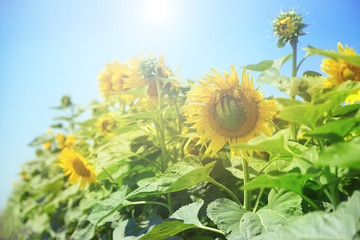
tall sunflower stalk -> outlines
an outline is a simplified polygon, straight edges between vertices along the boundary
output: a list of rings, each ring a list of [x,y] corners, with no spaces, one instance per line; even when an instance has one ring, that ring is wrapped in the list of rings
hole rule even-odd
[[[302,22],[304,17],[299,14],[294,10],[283,12],[281,11],[279,16],[273,21],[273,26],[274,36],[278,36],[278,42],[277,44],[278,48],[284,47],[286,43],[290,43],[292,50],[292,77],[296,77],[299,66],[297,66],[297,49],[298,37],[307,34],[302,31],[307,25]],[[297,125],[294,123],[292,123],[292,135],[294,140],[297,140]],[[289,98],[293,99],[296,97],[292,94]]]

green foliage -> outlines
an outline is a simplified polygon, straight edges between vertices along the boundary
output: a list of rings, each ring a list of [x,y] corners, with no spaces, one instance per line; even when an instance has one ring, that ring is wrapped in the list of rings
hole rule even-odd
[[[69,96],[64,96],[54,109],[60,112],[53,125],[57,132],[50,131],[35,138],[29,145],[36,148],[36,158],[21,165],[21,179],[16,183],[6,208],[0,215],[0,237],[6,239],[14,239],[16,234],[19,239],[166,239],[170,240],[253,239],[359,239],[360,195],[359,159],[360,133],[360,104],[343,104],[348,96],[359,90],[360,82],[347,81],[331,88],[324,88],[327,77],[313,71],[304,71],[302,76],[296,73],[309,55],[318,54],[349,64],[354,68],[360,67],[360,57],[311,47],[304,48],[307,54],[297,65],[295,60],[298,37],[304,35],[302,17],[293,10],[280,15],[274,22],[279,48],[290,42],[294,53],[278,58],[244,66],[248,70],[261,72],[257,84],[272,84],[291,98],[275,98],[279,107],[274,115],[256,111],[265,108],[262,101],[257,102],[251,111],[244,107],[245,118],[250,111],[255,120],[247,125],[251,129],[241,129],[245,141],[233,132],[224,134],[211,119],[203,129],[209,128],[209,133],[220,138],[218,143],[210,137],[207,143],[197,135],[202,130],[188,122],[192,113],[184,111],[190,86],[195,87],[194,81],[179,76],[179,69],[171,70],[164,66],[163,58],[153,58],[138,62],[142,78],[130,83],[138,86],[121,90],[126,79],[138,76],[140,72],[134,71],[132,76],[113,65],[114,69],[102,72],[101,83],[106,88],[104,101],[95,101],[85,108],[73,103]],[[215,155],[205,154],[209,142],[216,144],[225,143]],[[292,77],[280,75],[285,63],[291,59],[293,63]],[[215,101],[223,94],[214,84]],[[247,93],[237,92],[239,101],[233,103],[240,104]],[[268,125],[254,128],[263,117]],[[272,135],[261,133],[264,128],[274,131]],[[86,110],[92,113],[84,119]],[[293,18],[295,31],[289,18]],[[228,150],[237,152],[234,157]],[[119,87],[115,92],[113,85]]]

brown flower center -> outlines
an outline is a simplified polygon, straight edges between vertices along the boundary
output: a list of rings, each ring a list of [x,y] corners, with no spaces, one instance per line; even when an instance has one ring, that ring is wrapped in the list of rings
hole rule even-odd
[[[246,115],[245,109],[240,99],[236,99],[235,97],[231,96],[223,96],[217,104],[216,102],[215,109],[215,118],[216,120],[222,128],[227,130],[230,131],[235,131],[239,130],[246,121],[247,120]]]
[[[81,176],[86,177],[90,177],[90,171],[89,171],[81,160],[77,158],[73,162],[73,167],[76,173]]]

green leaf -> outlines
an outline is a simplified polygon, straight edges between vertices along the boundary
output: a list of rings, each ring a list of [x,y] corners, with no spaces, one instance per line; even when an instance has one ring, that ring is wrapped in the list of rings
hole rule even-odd
[[[360,137],[357,137],[348,142],[343,142],[337,143],[326,148],[320,155],[317,164],[320,165],[332,166],[345,167],[360,169],[360,158],[359,151],[360,141]]]
[[[343,119],[335,121],[330,122],[324,125],[322,125],[316,129],[305,134],[312,137],[315,137],[326,138],[334,142],[342,141],[344,137],[348,135],[352,128],[360,124],[360,118],[353,118],[349,119]]]
[[[306,125],[307,126],[313,129],[316,127],[317,123],[325,114],[328,107],[322,104],[318,105],[314,105],[309,103],[304,103],[302,104],[289,106],[281,110],[278,116],[281,119]]]
[[[53,134],[47,133],[42,135],[41,135],[37,137],[31,142],[27,145],[30,146],[37,146],[42,144],[46,142],[50,142],[54,140],[54,138],[55,138]]]
[[[249,212],[243,209],[236,203],[228,199],[217,199],[208,205],[207,212],[208,216],[218,225],[219,229],[225,232],[228,239],[232,240],[239,239],[251,239],[260,234],[277,231],[290,223],[290,218],[301,215],[302,214],[301,205],[301,197],[292,192],[288,192],[284,189],[276,190],[272,189],[268,196],[268,205],[267,205],[256,212]]]
[[[285,107],[296,105],[297,105],[304,103],[300,101],[295,99],[281,98],[275,98],[276,101]]]
[[[266,70],[273,66],[274,61],[272,60],[267,60],[263,61],[257,64],[253,64],[247,65],[244,67],[248,70],[257,71],[261,71],[261,72]]]
[[[191,186],[194,184],[198,183],[197,179],[190,179],[191,177],[196,176],[205,176],[207,172],[212,170],[214,163],[211,163],[205,166],[201,166],[194,164],[190,164],[183,162],[174,164],[174,165],[167,169],[163,175],[159,177],[148,178],[138,182],[139,188],[128,194],[127,199],[142,196],[161,194],[182,190]],[[191,175],[185,175],[189,173]]]
[[[360,215],[360,191],[355,191],[352,197],[346,202],[342,202],[334,212],[328,213],[318,211],[309,213],[299,217],[292,221],[292,224],[285,227],[277,231],[255,237],[254,239],[259,240],[297,239],[317,240],[322,239],[357,239],[358,233],[360,229],[359,221]]]
[[[309,174],[291,173],[285,173],[285,174],[277,176],[265,175],[261,175],[258,177],[249,182],[246,186],[241,187],[241,189],[246,189],[250,190],[260,188],[275,188],[273,187],[283,188],[294,192],[300,195],[304,195],[302,193],[303,184],[304,186],[305,181],[317,175],[313,174]]]
[[[165,239],[168,237],[173,236],[180,232],[187,230],[187,229],[196,228],[196,225],[190,224],[184,224],[182,220],[169,219],[157,225],[153,228],[146,234],[140,237],[139,240],[160,240]]]
[[[289,129],[285,129],[278,132],[272,136],[271,137],[261,136],[255,138],[251,140],[247,143],[239,144],[231,146],[232,149],[243,149],[258,150],[262,150],[270,152],[281,153],[289,153],[289,148],[288,150],[287,144],[289,137],[290,133]]]
[[[127,189],[128,188],[124,187],[121,189],[111,194],[106,198],[100,201],[92,207],[92,210],[87,219],[88,219],[92,224],[101,226],[102,225],[109,221],[111,221],[116,220],[120,218],[119,212],[115,212],[119,209],[125,198]]]
[[[127,94],[136,96],[145,97],[146,97],[147,86],[142,86],[138,87],[134,89],[132,89],[128,91],[115,92],[111,92],[111,93],[116,94]]]
[[[279,69],[273,68],[271,68],[267,70],[263,72],[262,72],[258,79],[256,80],[257,84],[270,84],[277,88],[281,91],[288,94],[290,93],[290,86],[291,88],[290,78],[289,78],[285,76],[281,76],[280,73]]]
[[[214,161],[200,168],[199,168],[187,173],[179,178],[174,182],[170,185],[170,187],[165,191],[168,192],[173,192],[180,191],[202,182],[208,181],[210,177],[209,175],[210,173],[213,169],[216,163],[216,161]]]
[[[343,116],[353,112],[359,109],[360,108],[360,104],[350,104],[352,105],[347,105],[338,107],[335,111],[334,110],[333,116],[337,117],[339,116]]]
[[[303,74],[304,77],[318,77],[323,76],[319,73],[314,71],[305,71]]]
[[[149,232],[142,236],[139,240],[157,240],[157,239],[161,240],[174,235],[180,232],[188,229],[195,228],[205,229],[209,230],[210,229],[202,225],[197,215],[204,202],[202,199],[198,201],[182,207],[170,216],[170,219],[166,220],[153,228]]]
[[[352,55],[345,53],[333,51],[325,50],[309,46],[302,49],[308,54],[306,54],[307,56],[312,55],[320,55],[328,57],[336,61],[339,61],[340,59],[344,60],[349,63],[355,66],[360,67],[360,56],[358,55]]]

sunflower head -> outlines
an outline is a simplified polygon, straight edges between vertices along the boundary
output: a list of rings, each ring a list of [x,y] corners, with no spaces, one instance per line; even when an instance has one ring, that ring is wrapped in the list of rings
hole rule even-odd
[[[83,189],[87,183],[91,184],[92,183],[96,183],[97,181],[96,177],[96,173],[94,169],[87,161],[83,156],[77,153],[74,149],[70,148],[64,148],[60,153],[58,157],[59,162],[58,165],[62,168],[64,172],[64,177],[69,175],[69,181],[71,185],[76,184],[80,179],[80,189]]]
[[[249,73],[244,69],[242,75],[242,81],[240,85],[239,77],[233,66],[231,66],[231,73],[223,72],[224,76],[212,69],[213,74],[206,74],[208,78],[203,78],[205,81],[199,80],[200,85],[191,85],[195,90],[191,91],[188,95],[187,105],[183,106],[187,117],[187,123],[192,124],[200,138],[197,144],[206,145],[207,149],[205,153],[209,153],[213,156],[227,144],[232,145],[246,142],[262,133],[270,136],[272,132],[269,124],[272,120],[276,108],[275,101],[264,99],[262,93],[254,89],[253,79],[249,80]],[[240,155],[240,150],[231,150],[232,156],[235,154]],[[244,157],[248,157],[246,152],[242,152]]]
[[[123,92],[130,90],[130,88],[126,87],[126,82],[130,81],[130,77],[133,71],[128,65],[124,63],[120,63],[116,60],[113,65],[108,63],[106,69],[103,70],[98,78],[100,82],[99,87],[99,91],[102,92],[104,98],[108,98],[113,95],[117,95],[122,99],[129,101],[135,100],[135,97],[127,94],[120,94]]]
[[[45,150],[49,150],[51,148],[52,144],[52,142],[45,142],[44,144],[43,142],[43,147]]]
[[[291,44],[294,44],[298,42],[298,36],[304,35],[307,34],[303,32],[303,30],[307,25],[303,23],[303,19],[304,17],[299,14],[294,10],[290,10],[292,11],[283,12],[281,11],[279,16],[277,16],[275,20],[273,22],[273,29],[274,33],[273,36],[278,36],[278,47],[281,48],[288,42]]]
[[[325,88],[330,88],[334,86],[337,86],[348,80],[360,82],[360,67],[355,66],[349,63],[342,59],[336,61],[332,59],[324,59],[320,69],[329,75],[325,80],[324,84]],[[351,55],[357,55],[355,51],[347,46],[343,47],[341,43],[338,43],[338,50],[339,52]],[[356,100],[360,100],[360,90],[359,90],[349,96],[345,101],[353,104]]]
[[[59,148],[61,149],[65,147],[65,140],[66,140],[65,136],[61,133],[59,132],[56,137],[58,149]]]
[[[61,104],[63,108],[67,108],[72,105],[71,98],[70,96],[66,95],[64,95],[61,99]]]
[[[172,75],[171,71],[165,66],[165,62],[163,54],[158,58],[157,58],[151,54],[151,58],[147,58],[142,54],[142,60],[133,56],[133,60],[129,61],[129,64],[132,68],[134,70],[130,80],[126,86],[130,88],[134,88],[142,86],[146,86],[147,88],[146,92],[147,98],[144,97],[140,99],[137,105],[143,107],[148,110],[152,110],[159,102],[159,98],[157,82],[158,80],[160,89],[167,88],[172,91],[176,91],[178,87],[177,83],[169,82],[165,84],[162,78],[167,78]]]
[[[98,121],[96,125],[100,130],[100,135],[103,136],[112,136],[112,133],[115,127],[115,120],[113,118],[109,117],[104,117]]]

